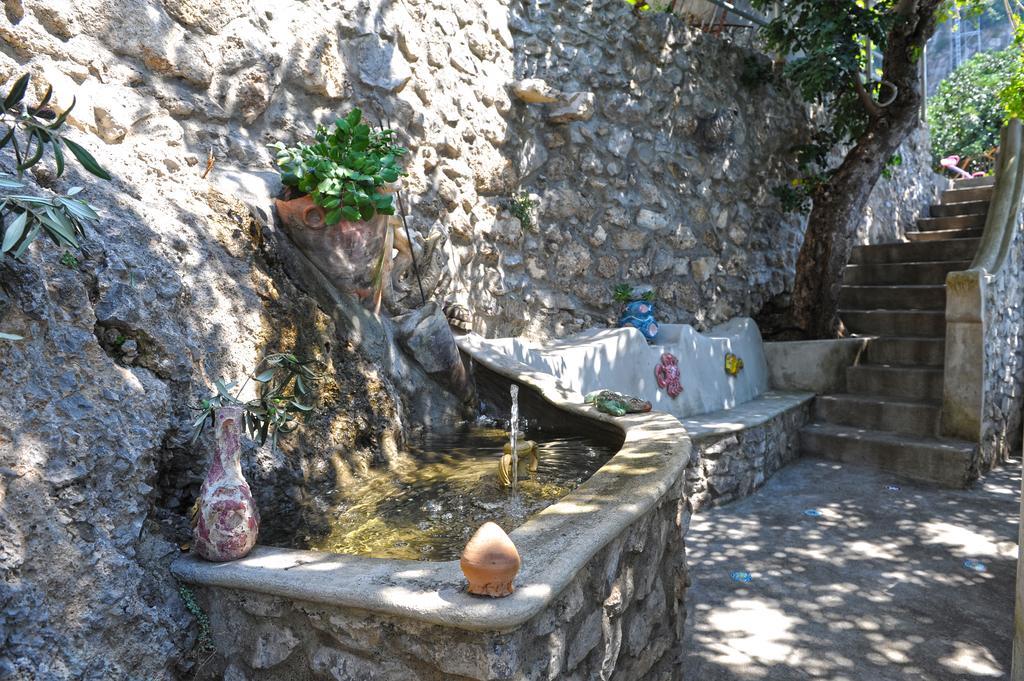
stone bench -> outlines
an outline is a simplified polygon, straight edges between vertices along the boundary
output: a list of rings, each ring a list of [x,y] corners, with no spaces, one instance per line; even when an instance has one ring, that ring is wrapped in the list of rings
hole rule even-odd
[[[814,392],[780,391],[773,390],[736,407],[679,419],[692,441],[694,459],[687,473],[688,493],[693,511],[746,497],[758,489],[772,474],[799,456],[799,431],[810,419]]]

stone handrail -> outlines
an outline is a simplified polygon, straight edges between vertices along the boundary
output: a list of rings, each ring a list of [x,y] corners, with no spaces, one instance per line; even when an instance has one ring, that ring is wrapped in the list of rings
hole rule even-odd
[[[996,172],[996,182],[980,246],[971,266],[971,270],[984,269],[987,273],[995,275],[999,273],[1006,260],[1018,221],[1024,187],[1024,162],[1021,158],[1024,143],[1021,120],[1013,119],[1002,129],[1000,150]]]
[[[982,443],[986,408],[986,381],[993,381],[995,367],[986,368],[986,349],[999,341],[993,320],[1012,301],[992,299],[997,292],[993,287],[1004,288],[1002,280],[1015,280],[1021,276],[1020,267],[1009,267],[1014,246],[1019,240],[1022,217],[1022,195],[1024,191],[1024,161],[1021,157],[1024,144],[1021,120],[1013,119],[1002,130],[995,185],[979,249],[969,269],[947,274],[946,337],[942,420],[942,434]],[[1012,294],[1015,287],[1011,286],[1007,292]]]

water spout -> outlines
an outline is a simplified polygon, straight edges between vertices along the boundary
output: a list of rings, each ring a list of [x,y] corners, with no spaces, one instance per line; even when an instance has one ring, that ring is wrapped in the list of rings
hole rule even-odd
[[[518,395],[519,389],[518,384],[513,382],[510,388],[511,404],[510,427],[511,463],[511,487],[513,500],[518,497],[518,429],[519,414]]]

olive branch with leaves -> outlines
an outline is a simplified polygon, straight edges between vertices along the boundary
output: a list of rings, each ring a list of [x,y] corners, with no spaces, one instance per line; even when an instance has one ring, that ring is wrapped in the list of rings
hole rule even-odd
[[[35,106],[29,106],[25,100],[31,74],[24,74],[14,84],[4,99],[0,113],[0,149],[10,148],[15,157],[17,178],[0,173],[0,258],[9,253],[19,259],[35,239],[44,234],[60,247],[80,248],[78,238],[83,235],[85,225],[97,222],[100,218],[93,207],[75,196],[82,191],[82,187],[72,187],[64,195],[38,196],[25,192],[25,184],[21,181],[26,171],[41,161],[47,149],[53,154],[58,178],[65,172],[65,147],[86,171],[103,180],[110,180],[111,176],[85,148],[64,136],[61,130],[75,105],[75,101],[58,116],[49,106],[53,90],[49,86],[42,98]]]
[[[301,360],[291,353],[276,353],[265,356],[238,389],[232,394],[235,384],[216,380],[214,393],[192,408],[201,412],[193,423],[192,444],[197,441],[208,424],[212,424],[217,409],[231,405],[242,407],[245,432],[261,446],[270,439],[272,447],[276,446],[278,435],[292,432],[313,408],[308,402],[312,394],[312,386],[322,377],[313,368],[320,363],[316,360]],[[262,384],[259,397],[244,402],[238,397],[251,380]]]

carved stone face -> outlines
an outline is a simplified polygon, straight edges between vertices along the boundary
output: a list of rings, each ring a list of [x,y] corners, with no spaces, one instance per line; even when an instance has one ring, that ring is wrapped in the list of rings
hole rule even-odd
[[[326,224],[326,214],[323,208],[316,205],[309,195],[288,201],[276,200],[275,204],[280,220],[291,240],[316,267],[340,290],[363,296],[369,289],[372,269],[380,256],[383,247],[388,215],[378,215],[368,221],[348,222],[343,220],[331,225]]]

